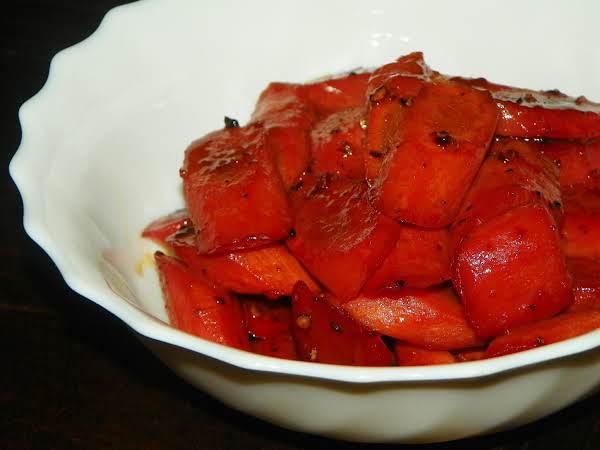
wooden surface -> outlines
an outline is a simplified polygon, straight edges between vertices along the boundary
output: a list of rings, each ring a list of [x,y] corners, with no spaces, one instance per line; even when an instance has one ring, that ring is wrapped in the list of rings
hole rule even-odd
[[[0,226],[1,283],[0,296],[0,346],[2,353],[0,376],[0,450],[54,449],[314,449],[361,448],[366,447],[289,432],[231,410],[183,383],[144,348],[121,322],[67,288],[50,260],[25,234],[21,226],[22,207],[15,187],[7,174],[6,167],[20,140],[17,112],[19,106],[39,90],[46,78],[50,59],[56,52],[81,40],[94,31],[104,13],[121,2],[114,0],[80,1],[21,0],[9,10],[6,4],[0,19],[0,43],[2,75],[1,165],[4,170],[0,183],[4,214]],[[526,450],[543,449],[600,449],[600,396],[595,396],[534,424],[496,435],[445,444],[402,448]],[[398,448],[394,446],[373,446],[377,448]]]

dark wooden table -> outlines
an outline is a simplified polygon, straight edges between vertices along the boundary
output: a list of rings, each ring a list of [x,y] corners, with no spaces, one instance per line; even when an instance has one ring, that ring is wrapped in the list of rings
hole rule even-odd
[[[21,222],[22,206],[15,187],[5,170],[0,180],[3,215],[0,225],[0,346],[2,353],[0,376],[0,450],[45,449],[239,449],[324,449],[365,447],[286,431],[231,410],[179,380],[139,343],[123,323],[67,288],[49,259],[24,233]],[[0,43],[2,75],[1,163],[4,170],[21,140],[17,112],[19,106],[40,89],[47,75],[50,59],[56,52],[81,40],[92,33],[107,10],[123,2],[118,0],[20,0],[9,10],[5,4],[0,19]],[[452,449],[600,449],[600,396],[595,396],[541,421],[519,429],[486,437],[419,448]]]

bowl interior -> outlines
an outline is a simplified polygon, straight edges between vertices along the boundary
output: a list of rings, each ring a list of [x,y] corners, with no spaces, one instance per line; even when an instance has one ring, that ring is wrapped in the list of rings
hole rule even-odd
[[[111,11],[93,37],[55,57],[48,82],[42,91],[22,108],[23,143],[10,169],[24,197],[27,230],[51,255],[73,288],[93,299],[135,326],[137,310],[159,321],[167,320],[156,277],[148,260],[155,246],[140,238],[140,231],[150,220],[183,206],[179,170],[185,148],[193,139],[221,126],[224,114],[246,122],[258,95],[269,81],[301,81],[360,67],[373,67],[415,50],[423,50],[430,66],[445,73],[486,77],[493,81],[543,89],[559,88],[569,94],[600,100],[600,55],[592,44],[600,41],[600,29],[593,21],[600,16],[600,3],[575,4],[562,8],[549,8],[541,1],[526,2],[506,1],[501,7],[481,2],[338,1],[293,3],[272,1],[239,3],[147,0]]]

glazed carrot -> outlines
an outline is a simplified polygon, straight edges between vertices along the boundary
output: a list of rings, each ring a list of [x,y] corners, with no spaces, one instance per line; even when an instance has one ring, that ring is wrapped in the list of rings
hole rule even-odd
[[[191,272],[181,261],[158,252],[155,256],[162,289],[170,321],[173,326],[188,333],[225,345],[242,349],[249,349],[246,330],[244,326],[241,307],[238,301],[225,292],[213,285],[207,280]]]
[[[347,75],[318,82],[305,84],[302,87],[307,99],[321,117],[346,109],[363,106],[366,97],[367,85],[370,75],[368,72],[360,73],[352,73]]]
[[[389,217],[423,227],[440,228],[450,224],[458,213],[460,205],[485,156],[496,126],[497,110],[489,94],[461,84],[443,80],[423,86],[407,112],[400,134],[399,145],[386,156],[374,184],[375,205]]]
[[[293,225],[293,215],[281,179],[274,165],[263,127],[255,124],[244,128],[228,128],[211,133],[190,145],[186,151],[184,166],[181,172],[183,179],[184,192],[189,212],[197,232],[197,246],[201,253],[210,254],[262,246],[279,240],[286,236]]]
[[[396,342],[394,345],[394,352],[396,357],[397,365],[402,366],[421,366],[428,365],[449,364],[457,362],[457,360],[453,354],[447,351],[433,350],[429,350],[407,344],[400,342]]]
[[[350,299],[356,296],[364,284],[372,275],[391,250],[398,237],[400,225],[375,210],[366,199],[367,187],[363,182],[324,176],[305,178],[302,189],[295,194],[296,221],[294,236],[289,238],[286,243],[292,254],[297,257],[313,276],[332,292],[341,299]]]
[[[295,183],[301,174],[309,166],[311,153],[310,146],[310,131],[316,116],[315,112],[303,90],[301,85],[282,83],[271,83],[261,94],[250,121],[264,124],[267,144],[273,154],[275,164],[280,174],[285,187],[288,188]]]
[[[571,284],[562,253],[556,224],[545,206],[535,203],[515,208],[488,221],[472,231],[457,249],[454,269],[453,284],[461,296],[469,322],[481,338],[500,335],[510,328],[552,316],[567,308],[572,302]]]

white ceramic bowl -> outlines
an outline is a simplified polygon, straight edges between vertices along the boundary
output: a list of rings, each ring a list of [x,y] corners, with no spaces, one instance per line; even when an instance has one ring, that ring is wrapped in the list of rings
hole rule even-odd
[[[55,56],[47,84],[20,111],[24,139],[9,168],[24,200],[26,230],[47,252],[73,289],[107,309],[132,327],[163,360],[186,380],[235,408],[288,428],[355,441],[431,442],[454,439],[523,424],[553,412],[591,392],[600,382],[600,331],[551,346],[491,360],[435,367],[357,368],[286,361],[253,355],[196,338],[168,326],[155,273],[143,260],[154,248],[139,237],[140,230],[152,219],[183,205],[178,171],[186,145],[196,137],[221,126],[224,114],[246,120],[261,89],[271,80],[300,81],[361,66],[375,66],[413,50],[423,50],[430,65],[443,72],[469,76],[482,75],[499,82],[546,89],[558,87],[568,93],[600,100],[600,54],[594,45],[600,41],[600,3],[593,1],[553,3],[515,0],[499,2],[369,1],[354,0],[283,2],[272,0],[246,2],[148,0],[111,10],[93,37]]]

